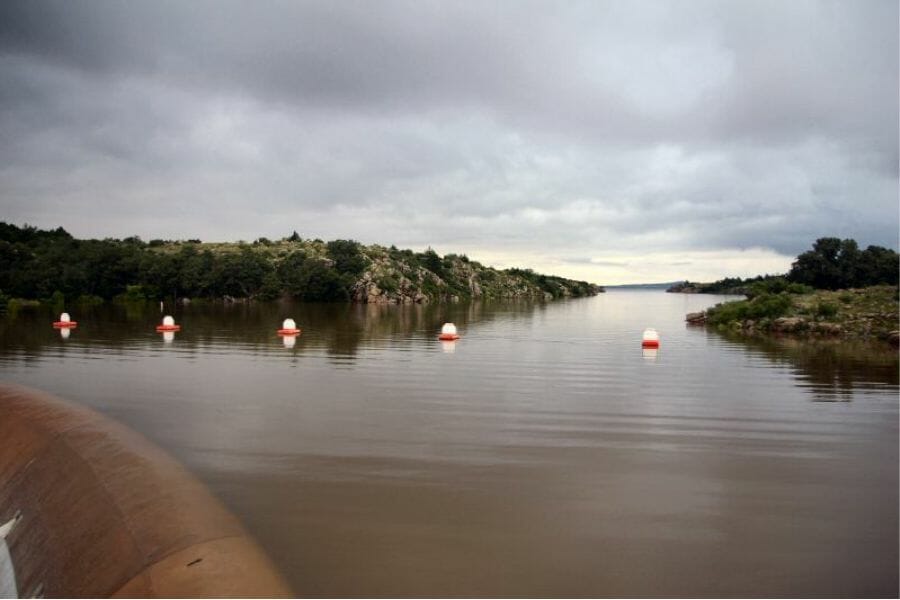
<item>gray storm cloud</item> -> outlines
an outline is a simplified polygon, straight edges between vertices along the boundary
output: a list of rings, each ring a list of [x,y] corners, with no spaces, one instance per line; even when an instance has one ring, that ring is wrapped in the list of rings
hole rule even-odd
[[[548,263],[568,257],[597,268],[632,261],[602,256],[763,248],[791,257],[823,234],[856,237],[862,244],[898,245],[898,7],[895,1],[731,2],[159,2],[11,1],[0,4],[0,219],[65,227],[80,235],[230,239],[285,235],[295,228],[304,235],[463,251],[472,248],[510,252],[541,249]]]

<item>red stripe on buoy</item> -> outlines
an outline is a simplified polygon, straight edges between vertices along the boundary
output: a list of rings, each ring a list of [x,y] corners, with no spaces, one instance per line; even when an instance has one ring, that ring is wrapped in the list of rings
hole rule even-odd
[[[180,325],[160,325],[156,327],[156,331],[159,332],[176,331],[180,331],[181,327]]]
[[[302,330],[298,328],[294,329],[280,329],[277,331],[278,335],[298,335],[300,334]]]
[[[73,321],[63,322],[64,321],[53,322],[53,328],[72,328],[77,327],[77,322]]]
[[[653,340],[646,340],[642,341],[642,347],[645,348],[658,348],[659,346],[659,341]]]
[[[443,334],[443,333],[438,336],[439,341],[440,340],[445,341],[451,341],[460,339],[460,336],[457,334]]]

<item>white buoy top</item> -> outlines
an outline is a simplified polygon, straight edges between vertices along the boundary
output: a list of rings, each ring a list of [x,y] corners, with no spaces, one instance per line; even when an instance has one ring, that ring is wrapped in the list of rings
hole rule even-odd
[[[442,327],[441,334],[448,334],[453,335],[457,334],[457,329],[454,323],[445,323]]]
[[[646,328],[643,333],[643,341],[659,341],[659,335],[657,331],[653,328]]]
[[[297,329],[296,324],[294,320],[290,318],[288,318],[283,321],[282,328],[283,329],[287,330],[292,329]]]
[[[60,314],[60,322],[69,323],[71,320],[69,313],[65,312]]]
[[[162,324],[165,326],[171,326],[175,325],[174,317],[167,315],[163,318]]]

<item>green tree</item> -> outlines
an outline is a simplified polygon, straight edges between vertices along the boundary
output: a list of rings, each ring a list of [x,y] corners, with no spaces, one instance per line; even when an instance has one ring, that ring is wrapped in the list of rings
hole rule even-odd
[[[327,255],[334,263],[334,267],[341,273],[355,276],[360,274],[364,271],[366,264],[366,260],[360,251],[360,244],[352,240],[335,240],[327,243],[326,247],[327,251]]]
[[[273,269],[262,255],[254,252],[248,247],[243,247],[239,253],[225,255],[214,267],[214,280],[213,287],[217,290],[217,295],[249,298],[257,294],[261,288],[266,275]]]
[[[179,252],[179,261],[178,284],[181,295],[188,297],[203,297],[212,295],[212,275],[215,270],[215,258],[211,251],[205,250],[200,253],[194,245],[185,245]]]
[[[301,297],[303,293],[307,283],[303,269],[307,256],[305,252],[301,250],[297,250],[287,255],[278,266],[277,273],[283,288],[290,294],[295,297]]]
[[[879,246],[869,245],[860,255],[858,276],[860,285],[865,286],[882,284],[897,285],[900,277],[900,255],[895,251]]]
[[[430,246],[425,252],[420,255],[420,259],[423,266],[435,274],[439,277],[443,278],[445,271],[443,262],[440,257]]]
[[[898,264],[897,253],[892,250],[870,245],[865,251],[860,252],[855,239],[819,238],[813,245],[813,249],[798,256],[787,276],[790,281],[809,285],[818,289],[837,289],[882,284],[896,284],[898,279]]]

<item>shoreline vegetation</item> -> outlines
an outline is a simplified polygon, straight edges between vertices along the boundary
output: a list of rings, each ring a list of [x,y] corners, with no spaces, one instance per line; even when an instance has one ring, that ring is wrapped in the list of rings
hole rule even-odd
[[[695,325],[705,325],[745,335],[788,335],[804,337],[873,340],[885,341],[896,347],[900,344],[898,301],[900,297],[900,261],[895,251],[876,246],[860,251],[855,241],[835,238],[819,238],[810,250],[798,256],[786,275],[769,275],[746,279],[728,278],[711,283],[684,282],[671,286],[666,292],[685,293],[740,294],[746,299],[720,303],[705,311],[686,314],[686,322]]]
[[[45,230],[0,222],[0,310],[43,303],[68,306],[97,304],[107,301],[127,301],[212,299],[230,302],[290,298],[307,301],[402,304],[479,299],[528,299],[544,301],[560,298],[591,296],[606,291],[601,287],[587,282],[536,273],[529,269],[494,269],[458,254],[439,255],[430,248],[423,252],[373,245],[366,246],[352,240],[302,239],[295,230],[292,235],[275,241],[262,237],[252,242],[206,243],[196,240],[142,240],[138,237],[77,240],[62,228]]]

